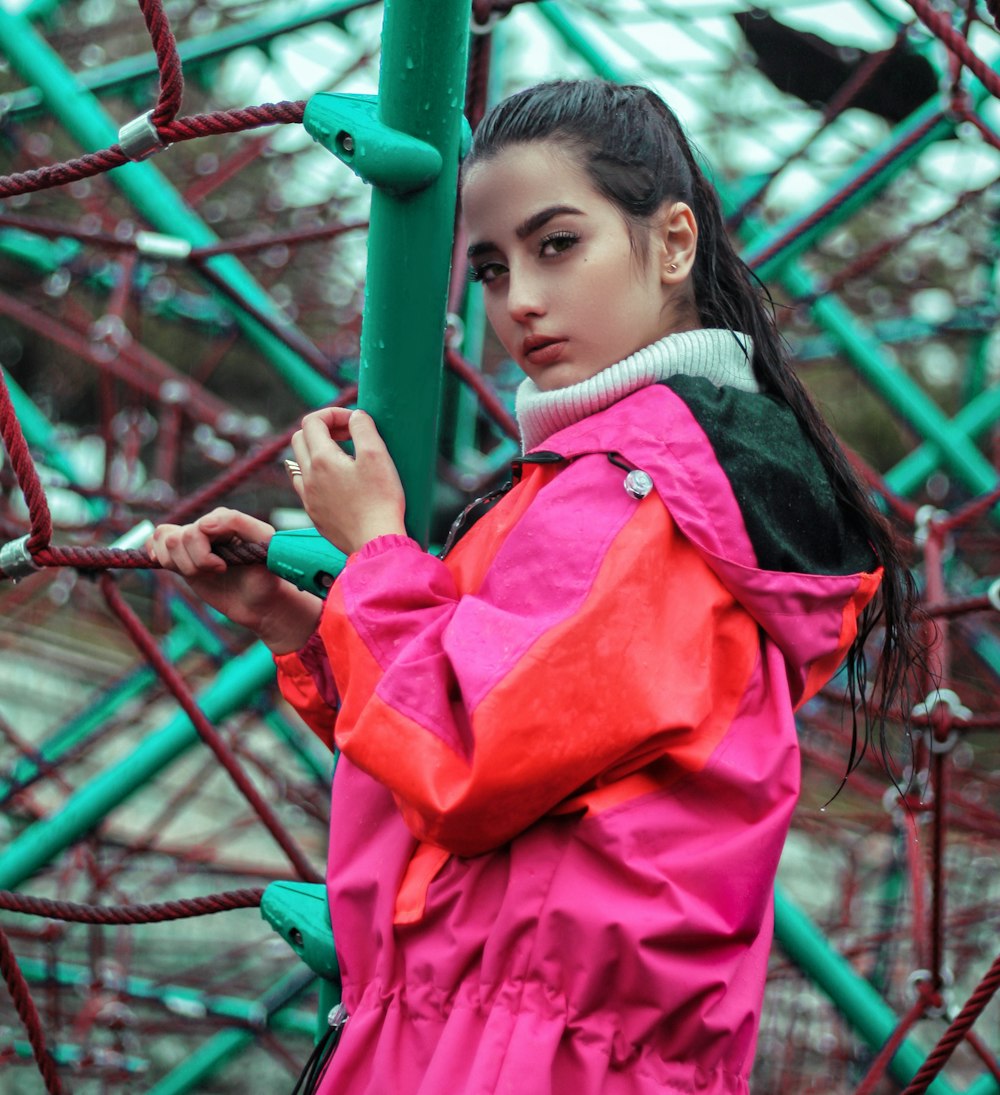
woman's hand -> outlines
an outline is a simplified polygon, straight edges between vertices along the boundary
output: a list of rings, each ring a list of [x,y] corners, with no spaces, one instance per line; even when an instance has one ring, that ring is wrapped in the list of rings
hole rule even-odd
[[[302,474],[293,475],[292,482],[312,522],[322,535],[346,554],[351,554],[376,537],[387,534],[405,534],[405,498],[396,468],[370,416],[363,412],[339,407],[329,407],[308,414],[290,442]],[[353,440],[355,456],[348,455],[337,442]]]
[[[278,655],[300,649],[315,629],[323,604],[318,597],[298,589],[260,565],[229,565],[212,550],[213,543],[222,544],[237,538],[246,542],[269,541],[275,530],[271,525],[235,510],[218,508],[191,524],[182,526],[165,524],[156,528],[146,547],[150,556],[164,568],[181,574],[199,597],[233,621],[252,630]]]

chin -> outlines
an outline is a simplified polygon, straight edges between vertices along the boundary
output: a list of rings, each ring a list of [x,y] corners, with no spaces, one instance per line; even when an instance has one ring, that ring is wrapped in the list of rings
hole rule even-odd
[[[580,383],[593,377],[603,370],[607,366],[588,367],[569,363],[555,365],[532,378],[540,391],[553,391]]]

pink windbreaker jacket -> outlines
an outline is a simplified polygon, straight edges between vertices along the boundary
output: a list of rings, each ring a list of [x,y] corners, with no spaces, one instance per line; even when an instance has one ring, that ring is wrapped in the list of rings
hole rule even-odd
[[[327,600],[317,633],[302,651],[278,658],[281,690],[319,735],[342,751],[333,786],[328,888],[349,1022],[320,1089],[330,1095],[631,1095],[747,1093],[772,933],[772,885],[798,788],[799,766],[793,711],[832,676],[856,632],[856,619],[880,581],[870,547],[843,520],[817,457],[785,407],[770,398],[681,377],[639,391],[551,437],[515,467],[515,484],[442,561],[403,537],[382,537],[352,556]],[[630,468],[647,472],[654,489],[639,499],[622,488]]]

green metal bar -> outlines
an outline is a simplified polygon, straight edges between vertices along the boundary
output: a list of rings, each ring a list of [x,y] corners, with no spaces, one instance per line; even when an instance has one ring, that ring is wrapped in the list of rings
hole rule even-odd
[[[911,424],[922,437],[935,443],[950,468],[976,493],[989,491],[997,482],[997,473],[964,432],[955,425],[912,379],[889,359],[873,336],[864,330],[838,298],[827,295],[815,300],[811,307],[814,317],[851,359],[872,388],[882,396],[893,410]],[[802,267],[785,265],[779,279],[794,296],[810,297],[817,288],[815,280]]]
[[[931,100],[908,117],[886,139],[858,161],[847,175],[836,181],[827,194],[805,213],[797,213],[757,234],[744,250],[742,257],[762,279],[777,277],[785,265],[800,257],[821,239],[850,217],[910,164],[931,143],[954,133],[954,123],[937,102]],[[816,210],[824,207],[829,199],[867,174],[867,180],[838,205],[817,218]],[[773,258],[761,263],[760,258],[778,241],[797,232],[797,236]],[[887,158],[894,150],[904,148],[898,155]],[[882,160],[886,161],[878,171],[874,167]]]
[[[989,339],[985,333],[973,338],[969,354],[969,361],[962,387],[962,403],[966,404],[986,390],[988,373],[989,357]]]
[[[36,751],[37,758],[23,757],[18,760],[0,783],[0,802],[17,789],[37,779],[47,766],[58,764],[66,754],[85,741],[111,718],[127,703],[146,692],[159,679],[152,669],[144,668],[130,675],[99,697],[95,703],[77,715],[39,745]],[[177,662],[188,654],[197,645],[193,635],[187,630],[172,632],[164,642],[164,655],[172,662]]]
[[[81,1064],[86,1056],[92,1055],[93,1048],[84,1049],[78,1046],[64,1043],[57,1043],[48,1047],[56,1065],[73,1067]],[[117,1055],[114,1060],[113,1071],[117,1072],[124,1071],[131,1074],[140,1074],[148,1071],[148,1061],[144,1058],[128,1055]],[[13,1043],[13,1050],[17,1057],[31,1060],[34,1056],[34,1051],[29,1042],[16,1039]]]
[[[5,369],[4,378],[10,395],[13,408],[28,445],[44,451],[45,461],[49,466],[63,474],[72,484],[79,484],[80,478],[79,471],[61,449],[54,426]]]
[[[538,12],[568,47],[587,63],[595,74],[605,79],[620,83],[630,82],[626,75],[606,57],[587,35],[579,29],[554,0],[540,0],[532,9]]]
[[[252,1029],[224,1030],[210,1039],[163,1079],[148,1090],[147,1095],[183,1095],[191,1091],[205,1091],[204,1081],[253,1044],[257,1037],[257,1031]],[[276,1011],[284,1007],[309,987],[314,979],[310,971],[300,965],[260,998],[256,1003],[267,1019]],[[242,1085],[248,1090],[253,1090],[253,1082]]]
[[[198,1020],[209,1015],[259,1027],[267,1018],[266,1010],[260,1001],[214,993],[208,993],[183,985],[177,985],[142,977],[128,976],[122,980],[121,991],[126,997],[155,1002],[172,1012]],[[94,970],[82,964],[62,962],[53,963],[35,958],[19,958],[18,963],[28,984],[47,985],[53,983],[71,988],[92,986]],[[316,1019],[311,1013],[301,1009],[289,1009],[276,1014],[268,1026],[312,1037]]]
[[[470,10],[467,0],[386,0],[378,99],[378,118],[388,127],[426,142],[440,152],[444,164],[436,179],[423,190],[400,197],[381,187],[373,188],[369,231],[366,294],[359,375],[359,405],[373,415],[399,469],[407,501],[407,526],[416,540],[427,546],[436,454],[442,359],[466,72]]]
[[[49,109],[79,143],[90,150],[117,144],[118,129],[95,96],[83,89],[56,54],[24,17],[12,14],[0,7],[0,49],[23,79],[38,86]],[[218,239],[151,162],[128,164],[108,173],[109,180],[130,200],[137,212],[158,230],[185,240],[195,246],[214,244]],[[264,352],[282,377],[307,404],[314,405],[330,401],[336,394],[333,384],[317,374],[305,361],[238,307],[233,309],[234,319],[251,342]],[[267,316],[291,328],[289,321],[276,307],[268,294],[233,256],[221,255],[208,261],[210,266],[238,295]]]
[[[6,847],[0,857],[0,889],[16,888],[50,862],[56,855],[95,827],[101,820],[143,786],[155,778],[198,740],[194,727],[185,715],[178,715],[160,730],[145,738],[132,754],[102,772],[77,792],[57,811],[34,823]],[[222,669],[215,681],[197,700],[209,720],[220,720],[242,707],[261,689],[273,681],[274,669],[272,656],[263,644],[257,643]]]
[[[921,488],[929,475],[937,469],[947,454],[940,443],[927,440],[904,458],[884,476],[886,483],[896,494],[907,495]],[[951,419],[950,430],[967,438],[977,437],[995,424],[1000,415],[1000,388],[994,387],[983,392],[968,403]]]
[[[78,241],[64,238],[52,240],[21,229],[13,228],[2,228],[0,232],[0,252],[12,259],[29,265],[36,271],[51,273],[64,265],[82,251],[82,246]]]
[[[778,886],[775,893],[775,935],[783,951],[832,1001],[859,1035],[874,1049],[880,1049],[898,1026],[899,1018],[870,983],[858,975],[847,961],[833,950],[822,933]],[[892,1059],[888,1070],[904,1087],[924,1063],[925,1053],[914,1043],[906,1038]],[[927,1088],[929,1095],[955,1095],[954,1088],[939,1077]]]
[[[377,0],[325,0],[308,3],[290,3],[286,1],[269,16],[246,21],[178,43],[178,52],[185,69],[214,60],[237,49],[266,42],[273,38],[325,21],[337,22],[354,10],[373,5]],[[77,77],[81,86],[92,92],[124,90],[133,84],[145,82],[158,73],[155,53],[148,52],[80,72]],[[12,117],[38,110],[45,102],[38,87],[28,87],[11,94],[9,112]],[[31,19],[30,9],[21,13]]]

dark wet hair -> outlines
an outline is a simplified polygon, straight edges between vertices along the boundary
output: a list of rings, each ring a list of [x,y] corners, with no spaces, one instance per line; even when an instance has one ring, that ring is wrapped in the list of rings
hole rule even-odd
[[[677,118],[658,95],[642,86],[624,86],[601,80],[566,80],[537,85],[515,94],[493,108],[478,126],[462,172],[513,145],[543,140],[560,142],[578,156],[595,188],[622,212],[634,236],[646,237],[654,217],[666,201],[683,201],[691,207],[700,231],[691,281],[700,325],[749,334],[753,341],[753,369],[761,390],[789,406],[820,457],[840,505],[853,516],[885,571],[879,592],[860,617],[858,635],[846,656],[847,691],[855,714],[848,771],[857,765],[874,737],[883,761],[891,769],[886,740],[886,711],[893,705],[907,706],[907,679],[926,663],[926,646],[918,616],[916,588],[892,527],[876,507],[788,361],[768,291],[737,254],[726,230],[719,196],[698,163]],[[865,645],[881,629],[882,639],[869,687]],[[859,708],[865,725],[859,744],[857,717]]]

